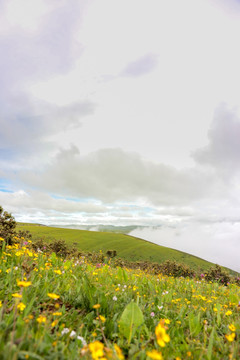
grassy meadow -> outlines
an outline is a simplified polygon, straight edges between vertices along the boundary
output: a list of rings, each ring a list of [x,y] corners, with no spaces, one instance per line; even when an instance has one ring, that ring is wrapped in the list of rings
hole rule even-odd
[[[188,265],[191,269],[204,271],[210,268],[213,264],[198,257],[180,251],[157,245],[147,241],[124,234],[105,232],[100,232],[81,230],[57,228],[46,226],[32,224],[18,223],[17,228],[19,230],[29,230],[34,240],[40,238],[44,239],[44,241],[49,242],[60,239],[65,241],[70,247],[73,246],[82,251],[98,251],[117,250],[117,256],[128,261],[148,261],[161,263],[170,259],[174,261]]]
[[[86,255],[79,258],[64,259],[57,257],[55,253],[49,254],[34,251],[31,246],[31,242],[18,237],[15,244],[9,246],[1,238],[0,289],[0,359],[7,360],[35,359],[39,360],[88,359],[100,360],[111,359],[172,359],[176,360],[191,359],[240,359],[240,347],[239,343],[240,329],[239,314],[240,287],[235,284],[224,286],[217,283],[208,283],[203,276],[202,280],[168,277],[161,274],[155,275],[125,268],[113,268],[110,261],[102,264],[91,264]]]

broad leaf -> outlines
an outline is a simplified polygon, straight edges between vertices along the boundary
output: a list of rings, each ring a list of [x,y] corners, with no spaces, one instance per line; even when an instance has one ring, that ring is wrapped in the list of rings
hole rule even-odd
[[[144,323],[144,319],[143,314],[141,310],[137,304],[133,302],[130,302],[125,308],[122,314],[119,322],[120,330],[121,334],[127,338],[128,339],[128,343],[130,343],[132,338],[134,335],[137,329]]]

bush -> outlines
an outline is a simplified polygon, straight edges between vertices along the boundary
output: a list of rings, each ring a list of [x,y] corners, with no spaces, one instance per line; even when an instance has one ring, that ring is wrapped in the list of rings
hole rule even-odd
[[[10,246],[13,242],[13,237],[15,236],[16,232],[15,230],[16,226],[16,222],[14,218],[11,214],[6,211],[5,212],[1,206],[0,207],[0,237],[2,237]]]
[[[216,264],[213,268],[212,266],[206,274],[205,272],[205,278],[207,281],[218,282],[222,284],[227,285],[230,281],[230,275],[222,268],[218,265]]]

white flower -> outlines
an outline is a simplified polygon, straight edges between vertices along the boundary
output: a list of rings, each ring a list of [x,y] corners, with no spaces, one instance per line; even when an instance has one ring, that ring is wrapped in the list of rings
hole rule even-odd
[[[83,337],[79,336],[77,336],[77,339],[81,341],[83,346],[86,346],[87,344],[87,343]]]
[[[76,332],[73,330],[72,330],[69,336],[72,338],[74,338],[76,336]]]
[[[164,306],[157,306],[160,311],[163,307]]]
[[[64,328],[61,333],[62,335],[67,334],[70,330],[68,328]]]
[[[117,297],[115,295],[113,298],[113,301],[117,301]]]

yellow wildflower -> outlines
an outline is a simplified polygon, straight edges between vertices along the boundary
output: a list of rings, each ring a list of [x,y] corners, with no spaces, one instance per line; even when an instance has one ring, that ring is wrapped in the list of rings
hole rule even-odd
[[[62,312],[55,312],[51,315],[57,316],[61,316],[62,314]]]
[[[159,346],[164,347],[165,347],[165,343],[169,342],[170,340],[170,338],[168,334],[167,334],[165,329],[163,325],[164,323],[162,320],[157,326],[155,329],[155,332]]]
[[[38,319],[37,317],[37,322],[40,323],[46,323],[47,318],[45,316],[41,315],[39,315]]]
[[[21,311],[23,311],[26,307],[26,305],[24,303],[20,302],[17,306],[17,308]]]
[[[59,270],[54,270],[55,273],[61,275],[62,274],[61,270],[57,269]]]
[[[59,320],[54,320],[51,324],[52,327],[55,327],[57,325],[58,321]]]
[[[226,312],[225,315],[228,316],[232,315],[232,310],[231,312],[230,310]]]
[[[233,331],[233,333],[226,335],[225,334],[226,339],[230,342],[234,341],[235,337],[235,333]]]
[[[151,350],[153,351],[147,351],[147,353],[146,353],[148,357],[152,358],[150,359],[159,360],[163,360],[162,354],[156,350]]]
[[[228,327],[230,331],[235,332],[236,331],[236,327],[232,324],[231,323]]]
[[[2,301],[0,299],[0,309],[2,306]]]
[[[27,287],[31,285],[32,285],[31,281],[18,281],[17,279],[17,285],[21,287]]]
[[[22,295],[17,293],[13,293],[12,296],[13,297],[18,298],[22,298]]]
[[[92,357],[94,360],[98,360],[104,356],[104,351],[103,353],[104,346],[101,342],[97,341],[96,341],[92,343],[91,343],[88,345],[91,352]]]
[[[47,295],[51,298],[55,300],[59,299],[61,297],[59,295],[52,293],[48,293]]]
[[[120,360],[124,360],[124,355],[122,354],[122,350],[120,348],[117,344],[114,344],[114,348],[116,352],[118,357]]]
[[[95,309],[99,309],[100,308],[100,304],[96,304],[92,307]]]
[[[96,318],[99,320],[101,320],[102,324],[103,323],[107,320],[106,319],[104,316],[100,315],[98,315],[100,316]]]

